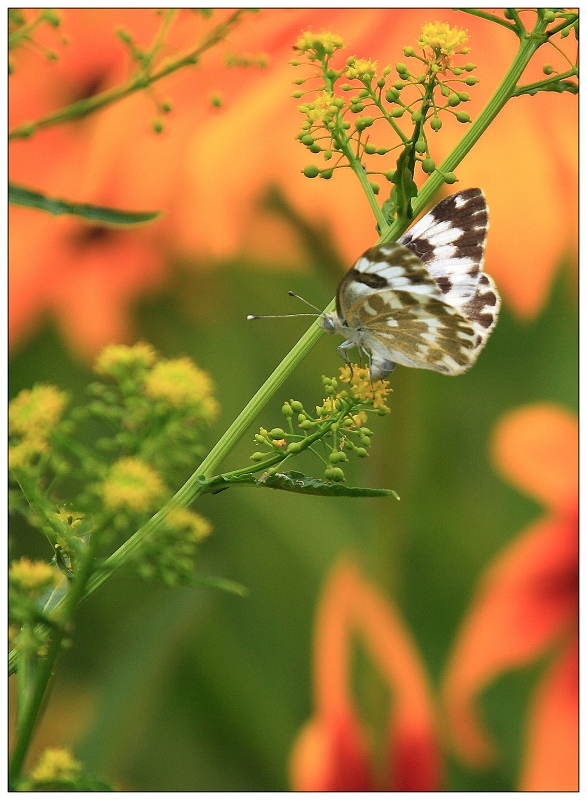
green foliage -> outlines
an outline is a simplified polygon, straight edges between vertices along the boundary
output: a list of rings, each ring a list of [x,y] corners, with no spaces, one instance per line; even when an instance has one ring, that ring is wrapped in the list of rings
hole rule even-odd
[[[9,183],[8,192],[8,201],[13,204],[31,208],[35,208],[56,216],[63,214],[69,214],[80,217],[88,221],[117,225],[133,225],[150,221],[158,217],[161,212],[143,212],[127,211],[88,204],[75,203],[57,198],[52,198],[38,192]]]

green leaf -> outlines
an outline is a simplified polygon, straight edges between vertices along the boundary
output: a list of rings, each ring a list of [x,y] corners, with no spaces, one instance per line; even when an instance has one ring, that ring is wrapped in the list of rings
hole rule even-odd
[[[540,92],[551,92],[560,93],[569,92],[573,94],[578,94],[578,84],[571,80],[557,80],[547,83],[531,84],[527,86],[518,87],[512,94],[514,98],[526,94],[533,96]]]
[[[218,476],[211,479],[202,481],[205,492],[216,493],[224,490],[232,486],[242,486],[258,488],[268,488],[304,494],[346,497],[363,497],[394,496],[399,501],[399,497],[395,491],[387,489],[377,489],[358,487],[350,487],[340,483],[331,482],[307,476],[299,472],[293,471],[285,473],[276,473],[258,478],[251,474]]]
[[[52,198],[24,187],[9,184],[8,199],[10,203],[26,207],[39,209],[54,215],[67,214],[79,216],[89,221],[120,225],[130,225],[147,222],[154,219],[160,215],[161,211],[145,212],[128,211],[88,204],[73,203],[69,201],[57,198]]]

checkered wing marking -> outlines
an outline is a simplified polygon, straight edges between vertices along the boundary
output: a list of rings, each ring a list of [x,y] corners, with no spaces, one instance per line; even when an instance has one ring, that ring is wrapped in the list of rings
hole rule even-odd
[[[360,301],[371,297],[378,292],[385,290],[403,291],[408,290],[419,295],[442,298],[442,293],[418,256],[398,243],[387,243],[370,248],[361,256],[339,284],[336,299],[338,316],[342,319],[347,319],[350,309]]]
[[[477,334],[469,323],[458,311],[438,297],[424,295],[420,292],[388,290],[377,292],[366,298],[357,301],[349,311],[347,318],[348,326],[361,328],[363,343],[367,350],[393,362],[407,366],[431,370],[454,376],[465,371],[475,362],[480,348],[476,346]]]
[[[429,274],[441,291],[445,302],[460,311],[476,332],[476,348],[482,348],[496,323],[500,305],[500,298],[493,280],[483,271],[485,246],[488,227],[488,210],[484,194],[480,188],[471,188],[445,198],[403,235],[398,241],[418,256]]]

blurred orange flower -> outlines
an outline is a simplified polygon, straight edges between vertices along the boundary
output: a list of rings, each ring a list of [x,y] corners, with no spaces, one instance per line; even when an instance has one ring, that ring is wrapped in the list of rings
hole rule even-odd
[[[461,757],[472,766],[485,767],[495,755],[495,749],[478,718],[474,699],[501,672],[523,666],[548,653],[551,662],[534,694],[527,722],[524,757],[518,788],[524,791],[578,791],[578,640],[578,431],[576,418],[564,409],[548,404],[537,404],[509,412],[498,425],[494,437],[494,457],[500,472],[519,489],[544,505],[548,514],[520,534],[493,562],[482,580],[471,607],[458,634],[456,644],[447,669],[443,691],[446,712],[454,744]]]
[[[441,767],[436,722],[431,703],[428,681],[418,652],[397,612],[386,598],[364,578],[350,560],[342,559],[334,566],[324,586],[317,613],[314,637],[314,715],[302,728],[291,752],[290,771],[292,788],[296,791],[431,791],[439,788]],[[370,733],[361,720],[351,697],[352,678],[350,672],[353,635],[361,635],[367,653],[390,690],[391,700],[384,763],[378,768],[370,742]]]
[[[347,170],[330,181],[306,179],[301,172],[311,158],[296,138],[301,122],[297,101],[291,98],[292,82],[303,73],[289,64],[293,45],[304,30],[330,30],[345,41],[340,64],[350,55],[393,66],[405,46],[416,46],[422,24],[439,19],[439,9],[266,9],[244,18],[222,47],[209,51],[194,69],[183,69],[153,86],[154,97],[172,100],[173,109],[159,137],[149,127],[157,113],[151,94],[138,93],[83,119],[41,130],[30,139],[10,142],[10,179],[54,196],[134,210],[165,210],[163,217],[140,229],[119,231],[107,249],[87,251],[84,222],[47,220],[43,213],[14,209],[10,219],[10,257],[11,343],[17,346],[48,312],[58,318],[71,344],[81,353],[91,354],[109,340],[131,338],[127,310],[133,297],[159,285],[175,254],[194,259],[231,256],[244,250],[268,263],[298,264],[303,250],[289,224],[260,206],[268,187],[279,185],[296,212],[318,224],[328,224],[348,264],[376,240],[373,215],[354,177]],[[521,315],[537,314],[545,301],[560,259],[576,259],[577,155],[577,104],[574,95],[547,93],[513,100],[457,170],[461,186],[482,185],[492,212],[487,261],[505,299]],[[10,124],[15,125],[117,84],[128,77],[129,57],[114,31],[125,27],[143,49],[151,43],[162,20],[153,9],[85,9],[59,10],[69,42],[57,63],[43,63],[35,51],[16,50],[9,102]],[[515,55],[517,39],[502,27],[465,14],[443,10],[443,22],[466,28],[479,82],[472,90],[468,110],[474,119],[489,98]],[[230,12],[217,9],[209,22],[182,9],[165,45],[165,54],[174,54],[199,41],[202,33]],[[467,128],[448,119],[433,140],[438,162],[449,153]],[[222,60],[227,50],[254,55],[264,54],[269,68],[228,68]],[[539,78],[544,59],[564,69],[567,63],[551,47],[522,80]],[[55,47],[55,31],[39,29],[38,38]],[[558,44],[574,60],[572,36]],[[210,100],[212,95],[224,98],[220,110]]]

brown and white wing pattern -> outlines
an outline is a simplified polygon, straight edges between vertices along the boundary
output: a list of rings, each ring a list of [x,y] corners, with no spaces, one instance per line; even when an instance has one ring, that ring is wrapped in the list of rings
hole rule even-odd
[[[339,351],[356,345],[371,356],[371,378],[386,377],[396,364],[431,370],[450,375],[460,374],[473,365],[496,323],[500,304],[499,294],[492,280],[483,270],[485,244],[488,226],[488,211],[483,192],[479,189],[468,189],[446,198],[423,217],[396,242],[378,245],[364,252],[338,286],[335,313],[323,316],[321,323],[326,330],[344,335],[346,339]]]

